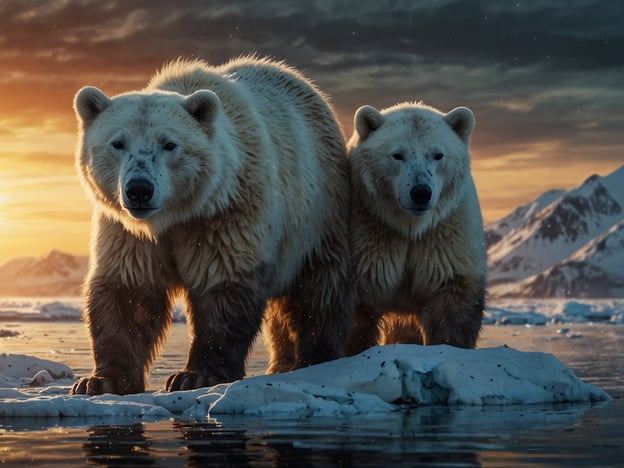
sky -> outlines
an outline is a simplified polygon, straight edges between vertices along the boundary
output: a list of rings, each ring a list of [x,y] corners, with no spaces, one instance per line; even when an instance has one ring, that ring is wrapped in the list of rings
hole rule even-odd
[[[17,256],[40,256],[54,249],[82,255],[88,252],[91,208],[79,184],[73,164],[77,125],[72,106],[73,95],[84,85],[95,85],[110,95],[143,88],[164,62],[181,57],[199,57],[217,65],[241,54],[256,53],[285,61],[308,75],[330,97],[347,137],[353,132],[352,116],[359,106],[369,104],[381,109],[401,101],[422,101],[446,112],[459,105],[470,107],[478,119],[472,141],[472,167],[486,223],[496,220],[551,188],[574,188],[591,174],[606,175],[624,164],[624,2],[605,0],[543,0],[521,1],[491,0],[411,0],[231,1],[91,0],[22,1],[0,0],[0,264]]]

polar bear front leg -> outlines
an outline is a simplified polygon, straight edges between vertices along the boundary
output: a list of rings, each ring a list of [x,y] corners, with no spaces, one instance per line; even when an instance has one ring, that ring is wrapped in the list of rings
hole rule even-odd
[[[166,381],[165,388],[170,391],[195,389],[238,380],[244,378],[246,358],[260,329],[269,294],[269,288],[274,277],[274,269],[262,266],[247,275],[242,275],[245,279],[238,281],[225,281],[214,286],[206,292],[188,291],[189,310],[188,319],[191,341],[188,359],[184,369],[173,374]]]
[[[70,393],[93,395],[108,393],[124,395],[145,392],[145,377],[154,358],[166,330],[171,323],[172,319],[166,288],[146,287],[132,288],[106,278],[91,278],[86,286],[85,315],[90,333],[92,350],[95,366],[92,375],[81,379],[73,385]]]
[[[446,344],[463,348],[474,348],[481,330],[483,314],[485,308],[486,298],[485,280],[458,276],[446,282],[445,286],[423,303],[420,313],[421,328],[425,345]]]
[[[292,331],[295,354],[295,359],[290,370],[314,365],[343,357],[353,315],[354,303],[352,288],[352,270],[346,224],[336,227],[336,231],[323,240],[321,249],[310,254],[289,291],[287,292],[282,311],[283,318],[288,324],[288,329]],[[278,360],[283,351],[277,343],[273,343],[271,350],[271,361]]]
[[[363,304],[358,304],[355,309],[352,325],[349,336],[347,348],[347,355],[354,355],[364,351],[369,348],[378,344],[380,336],[380,323],[382,316],[381,311],[371,306]]]

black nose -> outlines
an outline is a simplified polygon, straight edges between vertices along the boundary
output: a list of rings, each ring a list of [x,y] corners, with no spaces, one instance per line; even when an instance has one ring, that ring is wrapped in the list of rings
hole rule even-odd
[[[131,202],[141,203],[142,202],[149,202],[153,195],[154,189],[154,185],[149,181],[145,179],[131,179],[127,184],[125,189],[126,195]]]
[[[432,194],[431,188],[426,185],[420,184],[416,185],[410,189],[410,196],[413,202],[418,205],[424,205],[430,202]]]

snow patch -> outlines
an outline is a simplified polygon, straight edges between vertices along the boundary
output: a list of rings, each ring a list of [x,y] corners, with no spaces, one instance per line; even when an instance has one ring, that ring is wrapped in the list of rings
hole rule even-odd
[[[64,364],[48,360],[30,356],[15,354],[10,354],[2,353],[0,356],[0,387],[37,386],[41,386],[49,384],[59,380],[64,381],[73,380],[74,376],[72,369]]]

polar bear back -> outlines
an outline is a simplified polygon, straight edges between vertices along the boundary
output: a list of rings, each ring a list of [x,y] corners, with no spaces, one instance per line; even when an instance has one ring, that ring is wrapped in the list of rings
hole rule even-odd
[[[301,266],[301,252],[320,250],[320,234],[345,221],[338,219],[340,211],[329,205],[348,196],[346,149],[341,129],[323,94],[309,81],[295,70],[283,64],[252,57],[241,57],[221,66],[213,67],[202,61],[179,60],[171,63],[153,77],[147,89],[173,91],[187,96],[200,89],[208,89],[216,93],[230,122],[234,140],[246,151],[256,153],[252,157],[257,168],[257,183],[274,188],[262,191],[272,198],[263,203],[265,228],[267,232],[263,249],[268,257],[278,257],[277,268],[282,278],[290,278]],[[280,284],[278,290],[286,284]]]

